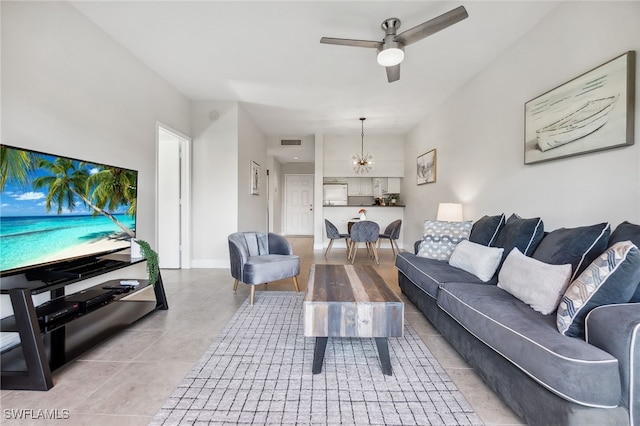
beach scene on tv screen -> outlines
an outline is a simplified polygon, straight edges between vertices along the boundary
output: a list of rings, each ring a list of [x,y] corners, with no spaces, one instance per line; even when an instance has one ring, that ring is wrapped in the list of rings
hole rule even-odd
[[[0,145],[0,272],[130,247],[130,239],[135,236],[136,219],[137,171]]]

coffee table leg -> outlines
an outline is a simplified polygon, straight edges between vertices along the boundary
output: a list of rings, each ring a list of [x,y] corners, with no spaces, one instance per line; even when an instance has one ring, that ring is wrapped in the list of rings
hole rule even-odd
[[[317,374],[321,373],[324,358],[328,337],[316,337],[315,347],[314,352],[313,369],[312,370],[313,374]]]
[[[383,375],[392,375],[392,369],[390,361],[390,357],[388,347],[388,338],[375,338],[376,343],[382,368]]]

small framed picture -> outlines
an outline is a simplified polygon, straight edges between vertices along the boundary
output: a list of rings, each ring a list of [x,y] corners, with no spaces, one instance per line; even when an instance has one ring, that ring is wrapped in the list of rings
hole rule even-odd
[[[428,152],[417,157],[417,185],[436,182],[436,149],[432,149],[432,150]]]
[[[261,179],[260,174],[261,176],[261,166],[257,163],[251,160],[251,176],[250,183],[251,181],[250,195],[259,195],[260,193]]]

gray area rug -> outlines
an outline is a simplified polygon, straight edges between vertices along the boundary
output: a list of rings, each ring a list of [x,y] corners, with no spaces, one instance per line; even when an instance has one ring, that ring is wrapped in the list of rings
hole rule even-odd
[[[382,375],[374,339],[329,339],[322,373],[315,375],[311,373],[315,338],[303,336],[303,294],[292,292],[259,292],[252,307],[246,300],[231,321],[154,417],[151,425],[204,424],[345,425],[481,425],[482,422],[411,326],[405,325],[404,337],[388,339],[393,376]]]

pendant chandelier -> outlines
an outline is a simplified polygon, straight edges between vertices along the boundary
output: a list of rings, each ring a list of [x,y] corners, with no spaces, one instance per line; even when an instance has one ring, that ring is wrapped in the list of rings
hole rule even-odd
[[[364,154],[364,120],[367,118],[360,118],[361,122],[361,154],[355,154],[351,157],[352,161],[353,167],[354,172],[358,174],[364,174],[370,172],[373,168],[373,155],[369,153]]]

